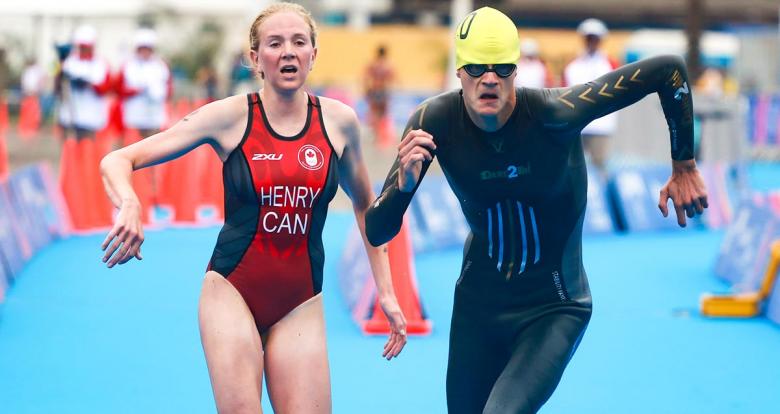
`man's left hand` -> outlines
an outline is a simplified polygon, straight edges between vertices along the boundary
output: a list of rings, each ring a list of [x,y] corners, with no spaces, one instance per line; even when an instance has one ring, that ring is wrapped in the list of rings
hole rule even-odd
[[[686,216],[691,219],[696,215],[701,215],[708,206],[707,193],[703,180],[696,166],[695,159],[682,161],[673,161],[673,168],[672,175],[664,186],[660,192],[660,197],[658,206],[664,217],[668,217],[668,199],[672,199],[677,218],[678,223],[680,227],[686,227]]]

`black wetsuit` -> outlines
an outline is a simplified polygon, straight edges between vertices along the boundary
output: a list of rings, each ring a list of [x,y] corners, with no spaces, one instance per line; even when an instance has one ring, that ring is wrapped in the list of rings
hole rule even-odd
[[[586,84],[554,89],[516,89],[516,105],[506,124],[493,133],[479,129],[468,116],[460,91],[447,92],[423,102],[408,123],[407,130],[421,128],[432,135],[437,146],[435,154],[470,226],[471,233],[465,245],[461,274],[456,283],[447,378],[447,397],[449,413],[533,413],[550,397],[585,330],[591,314],[591,298],[581,256],[582,225],[586,206],[587,178],[580,132],[590,121],[629,105],[657,91],[670,129],[672,159],[687,160],[693,156],[692,105],[684,63],[679,57],[663,56],[627,65]],[[398,159],[385,181],[383,191],[365,216],[368,239],[375,246],[386,242],[396,234],[413,193],[400,192],[397,182]],[[430,163],[424,163],[423,175]]]

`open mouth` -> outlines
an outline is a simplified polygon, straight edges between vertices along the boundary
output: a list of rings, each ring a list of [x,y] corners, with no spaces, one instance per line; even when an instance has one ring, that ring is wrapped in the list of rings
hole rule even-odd
[[[493,93],[484,93],[480,95],[479,94],[479,99],[484,100],[494,100],[498,99],[498,95]]]
[[[297,73],[298,70],[297,67],[296,67],[292,65],[286,65],[281,68],[281,73],[284,74],[293,74]]]

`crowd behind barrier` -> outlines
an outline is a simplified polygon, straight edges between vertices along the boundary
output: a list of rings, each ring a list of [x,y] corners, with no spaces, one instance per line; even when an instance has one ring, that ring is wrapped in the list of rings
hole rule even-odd
[[[752,94],[746,96],[747,104],[746,116],[747,138],[750,146],[753,150],[753,155],[758,157],[776,159],[780,158],[780,94]]]

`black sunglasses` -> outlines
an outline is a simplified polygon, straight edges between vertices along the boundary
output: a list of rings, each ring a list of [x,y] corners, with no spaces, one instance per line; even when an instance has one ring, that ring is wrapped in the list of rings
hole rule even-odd
[[[465,72],[472,77],[478,77],[482,76],[485,72],[495,72],[498,77],[505,78],[511,75],[516,69],[516,64],[499,64],[491,65],[494,67],[489,69],[489,65],[485,64],[468,64],[463,66]]]

